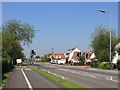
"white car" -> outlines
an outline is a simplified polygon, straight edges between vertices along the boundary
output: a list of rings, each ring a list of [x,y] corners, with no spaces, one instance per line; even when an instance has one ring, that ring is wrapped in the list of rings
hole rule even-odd
[[[65,64],[66,62],[66,60],[58,60],[58,64]]]
[[[71,62],[75,63],[73,62],[80,62],[77,60],[72,59]]]

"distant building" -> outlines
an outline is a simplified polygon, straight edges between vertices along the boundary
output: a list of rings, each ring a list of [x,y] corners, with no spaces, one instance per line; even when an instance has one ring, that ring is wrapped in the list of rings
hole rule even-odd
[[[81,54],[83,60],[84,58],[86,61],[87,62],[91,62],[93,60],[98,60],[96,58],[95,51],[93,50],[88,51],[90,52],[82,52],[82,56]]]
[[[55,54],[55,59],[66,59],[66,57],[64,53],[59,53],[61,54]]]
[[[58,59],[56,60],[61,59],[66,59],[66,57],[64,53],[54,54],[53,52],[51,53],[50,53],[46,55],[47,57],[48,58],[52,60],[53,59]]]
[[[90,50],[90,52],[88,52],[87,59],[86,63],[87,62],[91,62],[93,60],[98,60],[96,58],[95,51],[94,50]]]
[[[72,48],[71,50],[70,48],[66,54],[66,60],[67,58],[69,62],[71,60],[74,59],[78,59],[78,57],[81,52],[78,48]]]

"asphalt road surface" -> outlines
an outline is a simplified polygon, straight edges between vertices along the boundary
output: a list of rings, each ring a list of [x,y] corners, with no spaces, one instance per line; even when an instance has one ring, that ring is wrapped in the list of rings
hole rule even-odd
[[[108,72],[92,70],[82,69],[81,68],[72,66],[58,65],[47,63],[40,63],[42,62],[38,63],[37,62],[36,67],[37,67],[46,71],[48,71],[54,74],[55,75],[62,77],[80,85],[84,86],[86,88],[90,88],[90,90],[95,90],[101,88],[105,88],[108,90],[119,90],[114,88],[118,88],[118,81],[114,80],[105,79],[104,77],[95,77],[94,74],[102,76],[102,75],[106,77],[107,76],[116,76],[113,78],[116,78],[118,74],[119,73],[113,72]],[[24,90],[34,90],[36,88],[40,89],[38,88],[50,88],[48,89],[52,88],[56,89],[56,88],[61,90],[62,88],[62,87],[38,73],[26,67],[22,66],[23,67],[19,67],[15,68],[12,74],[8,80],[4,89],[3,90],[7,88],[27,88]],[[107,89],[108,87],[109,89]]]
[[[25,88],[29,90],[29,89],[32,90],[34,89],[32,88],[60,88],[62,87],[52,81],[41,75],[32,70],[25,67],[18,67],[20,68],[15,68],[12,74],[8,80],[8,82],[6,84],[5,88],[3,90],[7,88]]]
[[[92,77],[92,75],[90,76],[91,73],[94,73],[102,75],[105,75],[112,76],[110,75],[114,76],[115,74],[116,78],[118,74],[114,72],[107,72],[97,71],[93,71],[87,70],[89,71],[85,70],[76,68],[68,66],[56,65],[48,63],[37,63],[36,67],[37,66],[39,68],[43,69],[52,73],[55,73],[56,75],[63,76],[63,77],[72,81],[83,86],[87,88],[118,88],[118,81],[116,80],[110,80],[108,77],[108,80],[102,77],[98,78],[100,77],[94,77],[94,74]],[[83,75],[77,73],[83,72],[82,73],[85,71],[86,74],[89,74],[87,75],[83,74]]]

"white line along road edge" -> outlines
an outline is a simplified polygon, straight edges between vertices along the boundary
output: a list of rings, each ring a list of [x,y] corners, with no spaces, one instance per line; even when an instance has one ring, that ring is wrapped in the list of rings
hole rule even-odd
[[[32,86],[29,81],[26,75],[23,70],[22,68],[21,70],[26,82],[27,82],[28,88],[31,90],[33,90]]]

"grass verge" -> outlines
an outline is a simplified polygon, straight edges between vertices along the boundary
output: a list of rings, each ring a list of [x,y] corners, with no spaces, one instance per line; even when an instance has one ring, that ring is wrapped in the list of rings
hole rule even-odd
[[[4,73],[2,76],[2,84],[0,88],[2,88],[0,89],[4,88],[5,85],[12,72],[10,71],[11,72]]]
[[[64,79],[58,76],[56,76],[47,72],[37,68],[38,67],[29,66],[28,67],[37,72],[45,76],[49,79],[53,81],[64,88],[67,88],[73,90],[86,90],[84,87],[70,81],[66,79]]]

